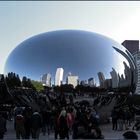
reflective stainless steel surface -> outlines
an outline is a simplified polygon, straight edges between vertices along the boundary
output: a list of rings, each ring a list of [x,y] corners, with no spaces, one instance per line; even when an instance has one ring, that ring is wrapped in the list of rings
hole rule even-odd
[[[109,38],[96,33],[78,30],[62,30],[56,31],[48,32],[34,36],[24,41],[20,44],[13,50],[9,56],[5,65],[5,73],[10,72],[14,72],[22,76],[26,76],[32,79],[39,79],[42,74],[49,73],[51,74],[52,84],[54,84],[55,73],[57,68],[63,68],[64,72],[63,83],[65,83],[67,76],[69,72],[79,77],[79,81],[84,81],[84,84],[88,84],[88,79],[93,77],[92,82],[93,86],[106,89],[112,88],[114,89],[121,88],[125,88],[131,91],[135,91],[136,77],[136,67],[133,59],[130,53],[121,45],[113,40]]]

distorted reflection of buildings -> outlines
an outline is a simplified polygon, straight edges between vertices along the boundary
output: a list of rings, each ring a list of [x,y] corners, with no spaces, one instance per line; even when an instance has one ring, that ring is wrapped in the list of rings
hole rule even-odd
[[[134,58],[137,68],[137,84],[135,92],[136,94],[140,94],[140,55],[139,44],[139,40],[126,40],[121,44],[126,48],[127,48],[130,53],[131,53]]]
[[[124,61],[123,63],[125,68],[124,71],[124,76],[122,73],[121,77],[118,73],[119,81],[119,87],[130,87],[131,85],[131,80],[132,74],[131,70]]]
[[[100,84],[99,87],[102,88],[109,89],[107,88],[117,89],[115,88],[129,87],[131,86],[131,82],[132,74],[130,67],[124,62],[123,61],[124,67],[124,76],[122,73],[121,75],[118,73],[117,72],[113,67],[111,73],[110,71],[111,79],[105,79],[104,74],[102,72],[98,72],[99,84]]]
[[[112,88],[117,88],[119,83],[119,80],[118,75],[115,69],[113,67],[111,72],[110,72],[112,79]]]
[[[89,80],[83,80],[79,81],[79,77],[70,73],[68,75],[66,78],[66,84],[70,84],[73,85],[74,89],[77,85],[81,84],[80,85],[93,87],[97,87],[101,89],[115,89],[125,87],[131,87],[132,72],[129,66],[124,62],[123,61],[124,67],[124,74],[122,74],[120,75],[113,67],[112,70],[111,69],[110,74],[111,78],[107,79],[105,77],[103,72],[99,72],[97,73],[99,82],[99,85],[97,86],[94,78],[93,77],[88,79]],[[55,78],[55,86],[61,86],[62,82],[63,84],[63,79],[64,69],[62,68],[57,68]],[[46,86],[51,86],[51,76],[48,72],[48,74],[44,74],[41,78],[42,83]],[[140,66],[140,63],[139,64]]]
[[[98,72],[98,76],[99,80],[100,88],[105,88],[105,77],[103,73],[102,72]]]
[[[87,80],[81,80],[80,85],[87,86],[88,86],[88,84]]]
[[[95,79],[93,78],[89,78],[88,81],[88,85],[91,87],[95,87],[96,86]]]
[[[69,84],[73,85],[74,89],[78,84],[78,79],[79,81],[78,76],[72,75],[73,74],[68,74],[67,78],[66,83]]]
[[[47,73],[48,74],[44,74],[42,75],[40,80],[44,87],[45,86],[51,87],[51,74]]]

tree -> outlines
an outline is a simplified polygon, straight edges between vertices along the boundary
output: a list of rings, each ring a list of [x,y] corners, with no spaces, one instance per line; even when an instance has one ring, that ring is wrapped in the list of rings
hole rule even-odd
[[[21,87],[21,81],[18,74],[16,74],[12,72],[8,73],[8,75],[6,77],[6,82],[9,88],[20,87]]]
[[[41,82],[36,81],[32,80],[31,82],[34,88],[38,91],[40,91],[44,89],[44,88]]]

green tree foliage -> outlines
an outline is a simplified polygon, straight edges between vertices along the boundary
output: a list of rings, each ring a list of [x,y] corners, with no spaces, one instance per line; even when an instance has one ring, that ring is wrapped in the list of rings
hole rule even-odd
[[[41,82],[36,81],[32,80],[31,82],[34,88],[38,91],[45,89],[44,88]]]

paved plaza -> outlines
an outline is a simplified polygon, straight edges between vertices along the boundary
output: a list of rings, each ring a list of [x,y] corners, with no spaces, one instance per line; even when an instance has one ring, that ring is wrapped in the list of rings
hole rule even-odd
[[[122,135],[125,131],[126,130],[120,131],[113,131],[111,128],[111,124],[107,124],[105,125],[101,125],[100,127],[102,130],[103,136],[104,134],[105,139],[123,139]],[[12,140],[16,139],[15,130],[14,132],[13,125],[13,121],[7,121],[7,131],[4,137],[5,140],[7,139]],[[42,140],[53,140],[54,138],[54,136],[52,132],[51,135],[48,136],[47,133],[44,137],[42,133],[41,132],[40,137],[39,139]],[[140,139],[140,131],[135,132],[138,134],[138,135]]]

